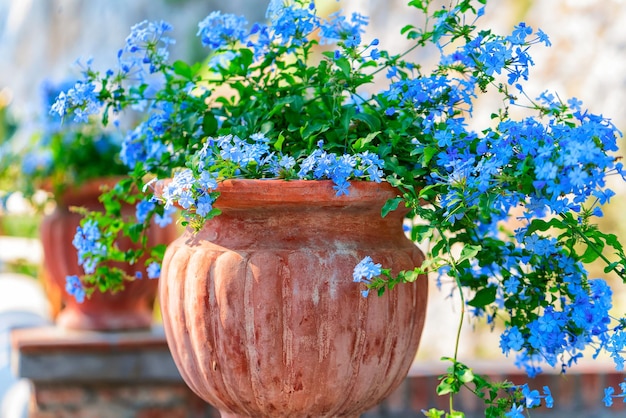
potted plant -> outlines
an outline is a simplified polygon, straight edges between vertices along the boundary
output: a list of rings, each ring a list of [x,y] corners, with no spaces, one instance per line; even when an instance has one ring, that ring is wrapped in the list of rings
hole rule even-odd
[[[504,353],[517,353],[519,363],[532,377],[543,363],[570,368],[589,346],[610,353],[621,368],[624,321],[611,319],[611,290],[603,279],[590,279],[584,265],[598,259],[623,279],[626,259],[616,236],[598,230],[596,219],[613,194],[606,184],[607,176],[624,174],[616,153],[619,132],[611,121],[583,109],[579,99],[564,100],[547,91],[534,100],[524,91],[532,60],[528,50],[536,44],[550,45],[548,35],[521,23],[507,36],[476,28],[486,0],[459,0],[442,9],[426,0],[407,3],[425,18],[423,27],[406,26],[400,30],[412,44],[406,52],[390,53],[375,40],[362,40],[365,15],[318,17],[314,3],[304,0],[271,0],[266,22],[249,26],[244,17],[215,12],[199,23],[198,35],[210,53],[206,63],[168,62],[171,27],[163,21],[136,24],[119,53],[119,67],[102,72],[85,66],[83,80],[59,96],[52,109],[67,119],[100,114],[104,123],[130,111],[145,112],[145,120],[125,136],[120,156],[133,172],[102,199],[106,202],[134,200],[154,189],[156,202],[145,213],[180,207],[186,232],[169,246],[162,265],[160,295],[168,344],[188,386],[229,416],[356,416],[386,396],[403,379],[418,344],[425,306],[426,275],[451,279],[463,303],[463,312],[505,325],[499,342]],[[484,401],[489,416],[519,416],[524,409],[554,402],[550,394],[503,382],[489,382],[457,360],[458,339],[448,373],[442,377],[438,392],[451,397],[449,416],[460,416],[451,399],[464,385]],[[82,261],[94,267],[76,289],[121,285],[99,248],[115,256],[113,240],[122,231],[134,233],[143,225],[114,225],[106,213],[87,214],[83,222],[100,231],[78,247]],[[487,122],[472,118],[476,98],[490,92],[503,98]],[[416,49],[434,45],[440,53],[440,62],[429,66],[411,58]],[[426,258],[402,237],[403,222],[410,239],[422,245]],[[444,411],[430,410],[427,416],[442,416]]]
[[[103,211],[99,196],[104,189],[113,187],[129,170],[120,160],[121,136],[117,129],[104,129],[95,118],[87,118],[80,123],[67,122],[62,124],[60,116],[49,113],[50,107],[59,93],[75,83],[67,80],[59,85],[46,81],[41,86],[44,112],[39,119],[29,127],[26,140],[17,135],[7,146],[8,150],[0,171],[10,194],[18,192],[43,215],[40,226],[40,235],[44,252],[44,265],[41,274],[48,293],[55,305],[60,302],[61,306],[55,307],[57,324],[66,328],[97,330],[115,330],[149,327],[153,321],[153,306],[159,281],[149,280],[136,280],[129,284],[128,292],[100,293],[81,304],[83,298],[74,292],[70,282],[66,282],[66,277],[82,275],[86,272],[79,264],[76,252],[72,244],[82,216],[79,211]],[[163,247],[174,238],[175,230],[171,226],[166,228],[145,228],[143,243],[146,247]],[[145,255],[140,262],[118,265],[121,269],[139,277],[150,277],[141,262],[154,262]],[[119,206],[115,215],[137,223],[134,206]],[[121,248],[127,250],[131,244],[127,242]]]

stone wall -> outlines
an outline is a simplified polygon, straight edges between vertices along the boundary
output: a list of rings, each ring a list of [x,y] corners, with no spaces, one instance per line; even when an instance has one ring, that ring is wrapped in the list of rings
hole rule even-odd
[[[28,378],[32,385],[32,396],[29,408],[29,418],[218,418],[220,413],[196,396],[183,382],[169,353],[162,328],[156,327],[149,331],[110,333],[67,331],[54,326],[14,330],[12,336],[14,369],[20,377]],[[602,401],[604,388],[609,385],[617,387],[624,377],[622,373],[615,372],[611,363],[584,364],[565,375],[550,371],[528,381],[525,375],[507,362],[482,361],[473,364],[476,372],[500,381],[505,379],[517,384],[528,382],[531,389],[541,390],[544,385],[549,385],[555,400],[554,409],[541,408],[532,412],[532,416],[557,418],[616,417],[625,415],[626,404],[617,401],[612,408],[606,408]],[[446,365],[440,362],[416,361],[409,374],[400,387],[380,405],[363,414],[362,418],[381,418],[422,417],[422,410],[433,408],[448,409],[448,397],[436,395],[437,380]],[[455,409],[466,412],[468,418],[484,417],[483,406],[475,396],[466,391],[455,397]]]
[[[162,328],[156,327],[150,330],[109,333],[64,330],[55,326],[19,329],[12,331],[13,363],[16,376],[31,380],[31,400],[28,409],[30,418],[206,418],[219,417],[218,412],[200,399],[186,386],[176,368],[168,349]]]

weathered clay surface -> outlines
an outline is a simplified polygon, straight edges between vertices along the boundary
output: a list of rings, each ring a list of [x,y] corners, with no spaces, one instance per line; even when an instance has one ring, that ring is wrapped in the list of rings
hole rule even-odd
[[[423,255],[402,233],[403,213],[393,213],[383,219],[379,211],[386,200],[395,196],[395,191],[387,185],[353,182],[349,196],[335,197],[331,182],[302,181],[236,180],[223,183],[218,205],[224,213],[212,220],[196,235],[188,231],[168,247],[162,271],[160,299],[168,342],[176,363],[187,384],[201,397],[221,410],[223,416],[286,417],[355,416],[382,401],[405,377],[415,355],[424,321],[428,283],[424,277],[379,296],[361,297],[362,284],[352,282],[352,269],[366,255],[394,271],[409,269],[423,261]]]

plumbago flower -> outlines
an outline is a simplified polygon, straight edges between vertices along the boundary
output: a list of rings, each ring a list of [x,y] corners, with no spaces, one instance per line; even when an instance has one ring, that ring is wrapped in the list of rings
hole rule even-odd
[[[378,40],[363,40],[367,17],[358,14],[321,17],[309,0],[270,1],[266,22],[249,25],[244,17],[214,12],[198,24],[198,37],[208,49],[206,63],[169,62],[170,25],[160,22],[137,24],[118,55],[119,65],[102,73],[88,66],[80,83],[60,96],[52,110],[67,118],[80,120],[87,115],[100,115],[104,124],[127,113],[144,120],[126,134],[119,156],[129,169],[129,177],[101,196],[108,213],[85,213],[82,229],[98,228],[95,241],[76,240],[86,272],[79,282],[72,276],[67,283],[80,298],[99,288],[118,289],[131,278],[116,270],[108,261],[135,261],[139,253],[118,251],[115,241],[122,234],[138,240],[151,219],[165,225],[178,207],[184,225],[196,229],[218,214],[219,182],[228,178],[332,179],[338,198],[349,193],[351,181],[385,181],[398,188],[398,196],[386,203],[381,216],[403,204],[409,209],[411,239],[426,247],[428,259],[421,267],[395,275],[369,256],[356,265],[352,280],[361,283],[364,298],[416,279],[424,272],[453,283],[463,303],[460,327],[466,313],[503,326],[499,347],[532,377],[546,364],[567,370],[588,351],[608,352],[622,369],[626,320],[612,317],[612,290],[602,278],[590,278],[585,265],[601,258],[607,272],[626,278],[624,251],[616,236],[600,231],[595,222],[614,193],[607,186],[608,175],[625,176],[616,154],[620,133],[610,120],[583,109],[579,99],[564,100],[548,91],[533,100],[524,89],[533,61],[528,51],[537,44],[550,45],[547,35],[520,22],[508,36],[476,28],[486,0],[459,0],[442,9],[425,0],[409,2],[409,6],[426,16],[424,27],[407,26],[401,29],[413,45],[398,55],[385,50]],[[458,361],[455,353],[437,392],[452,396],[466,386],[484,401],[488,416],[519,416],[527,409],[555,403],[550,391],[486,380]],[[500,94],[503,103],[483,126],[472,117],[479,94]],[[439,62],[431,66],[410,60],[417,48],[433,44],[440,52]],[[129,224],[115,219],[121,202],[137,204],[137,223]],[[157,197],[149,195],[150,184],[164,178],[172,179]],[[153,254],[148,274],[158,276],[158,254]],[[442,411],[430,410],[428,416],[442,416]]]
[[[70,97],[83,103],[86,109],[98,106],[92,101],[95,97],[94,86],[69,78],[60,83],[45,81],[39,86],[42,112],[23,129],[26,135],[19,135],[6,142],[6,154],[0,158],[0,181],[7,194],[19,192],[37,208],[44,203],[35,193],[43,189],[49,191],[49,197],[58,199],[67,189],[95,179],[126,174],[128,170],[120,160],[119,152],[122,139],[116,129],[103,129],[98,119],[94,120],[87,117],[86,112],[78,111],[74,116],[75,120],[62,122],[58,114],[49,114],[50,105],[59,105]]]

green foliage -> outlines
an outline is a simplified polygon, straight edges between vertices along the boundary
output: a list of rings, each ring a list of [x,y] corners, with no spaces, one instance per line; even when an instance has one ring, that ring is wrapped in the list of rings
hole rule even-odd
[[[105,131],[96,123],[78,125],[69,123],[52,128],[45,124],[41,124],[41,130],[35,132],[27,143],[23,145],[18,142],[7,144],[6,153],[0,163],[0,183],[4,184],[4,191],[10,193],[21,192],[25,198],[32,199],[35,193],[40,190],[48,191],[52,198],[59,198],[68,187],[77,186],[93,179],[116,177],[127,174],[129,169],[123,165],[119,156],[121,140],[115,132]],[[41,202],[31,201],[38,207]]]
[[[626,320],[610,326],[611,293],[604,281],[589,278],[584,265],[601,259],[607,270],[626,280],[626,256],[616,236],[600,231],[594,221],[613,194],[607,187],[607,176],[625,174],[614,154],[620,133],[610,120],[582,109],[577,98],[565,102],[547,91],[532,100],[523,88],[533,62],[528,50],[536,44],[550,45],[546,35],[520,22],[508,37],[476,28],[486,0],[456,0],[444,5],[426,0],[409,0],[408,5],[425,18],[422,26],[407,25],[399,30],[412,44],[398,55],[378,48],[378,41],[362,42],[359,18],[328,21],[317,16],[307,0],[270,3],[269,24],[244,28],[243,18],[218,13],[200,24],[201,40],[213,50],[204,65],[167,61],[167,25],[144,23],[135,27],[120,56],[121,68],[101,73],[86,68],[83,88],[71,91],[54,106],[63,115],[101,114],[103,126],[129,109],[145,107],[145,118],[126,140],[123,159],[132,169],[128,178],[102,197],[107,214],[85,213],[84,227],[89,221],[103,233],[98,246],[86,258],[97,267],[83,278],[84,283],[100,290],[120,288],[126,277],[108,268],[108,262],[137,260],[141,252],[123,251],[116,244],[120,234],[145,245],[143,232],[153,217],[178,204],[182,209],[182,224],[196,230],[220,211],[212,206],[219,197],[219,181],[232,178],[331,179],[342,196],[351,180],[385,180],[397,189],[397,196],[382,207],[381,216],[403,207],[412,223],[409,236],[424,247],[428,259],[413,270],[394,272],[366,257],[353,277],[365,293],[383,293],[405,283],[425,280],[427,274],[450,282],[461,300],[459,328],[450,370],[442,377],[437,393],[450,397],[450,411],[427,410],[427,416],[463,416],[453,406],[453,397],[466,388],[484,401],[488,416],[500,416],[512,408],[537,406],[520,389],[507,382],[491,383],[458,361],[458,337],[466,313],[505,326],[500,342],[503,353],[517,352],[521,364],[533,373],[539,360],[566,368],[575,363],[587,347],[609,350],[620,361],[626,343],[615,335],[626,329]],[[144,211],[145,220],[134,222],[120,218],[120,204],[143,202],[142,192],[154,179],[172,178],[171,187],[156,196],[159,204]],[[487,109],[493,118],[479,129],[470,124],[477,96],[489,92],[502,98],[498,109]],[[440,60],[430,68],[409,60],[416,49],[428,45],[440,52]],[[510,106],[522,107],[530,116],[516,121],[511,115]],[[375,156],[374,171],[359,166],[362,155]],[[155,262],[163,252],[153,251]]]

